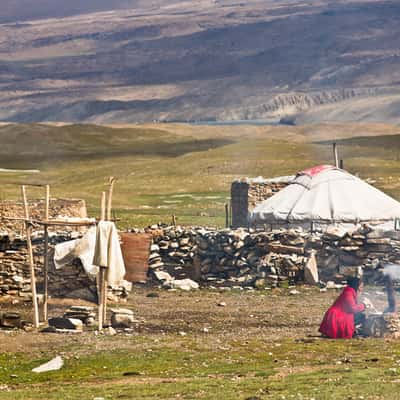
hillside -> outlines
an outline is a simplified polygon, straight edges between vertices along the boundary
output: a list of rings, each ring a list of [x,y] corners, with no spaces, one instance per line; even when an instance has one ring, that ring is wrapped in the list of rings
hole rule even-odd
[[[101,192],[106,190],[109,176],[119,177],[114,194],[114,207],[123,227],[146,225],[162,221],[169,222],[172,215],[176,215],[179,223],[224,226],[224,205],[229,201],[231,181],[245,177],[290,175],[314,165],[332,163],[332,139],[337,140],[340,158],[344,159],[346,169],[365,178],[374,179],[376,186],[400,200],[400,181],[397,176],[400,165],[400,128],[380,125],[317,125],[301,127],[279,126],[236,126],[232,127],[196,126],[173,124],[159,124],[127,126],[118,128],[89,125],[55,125],[0,125],[0,147],[1,168],[39,170],[39,172],[7,172],[0,170],[0,199],[18,198],[20,194],[19,183],[50,184],[53,197],[85,198],[92,215],[98,213]],[[28,187],[29,198],[43,196],[43,189]]]
[[[239,3],[231,0],[167,1],[143,1],[125,0],[76,2],[17,0],[6,0],[0,30],[0,120],[24,122],[45,121],[61,121],[103,123],[150,121],[225,120],[261,119],[276,122],[285,119],[298,124],[329,121],[361,121],[399,123],[400,81],[399,69],[400,3],[391,0],[312,1],[253,0]]]

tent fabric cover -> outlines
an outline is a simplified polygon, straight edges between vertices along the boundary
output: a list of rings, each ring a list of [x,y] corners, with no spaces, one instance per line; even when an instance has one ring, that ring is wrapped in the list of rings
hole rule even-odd
[[[273,196],[257,205],[249,216],[251,224],[288,222],[292,223],[320,221],[333,223],[337,222],[354,223],[372,221],[388,221],[400,217],[400,203],[364,181],[345,171],[329,165],[321,165],[298,173],[293,181],[286,187]]]

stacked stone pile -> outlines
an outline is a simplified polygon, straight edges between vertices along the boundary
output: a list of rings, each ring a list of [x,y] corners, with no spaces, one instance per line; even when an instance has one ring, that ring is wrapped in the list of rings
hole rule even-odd
[[[83,306],[72,306],[64,313],[63,318],[69,319],[69,318],[82,320],[81,321],[86,325],[91,326],[94,324],[96,316],[95,312],[93,307]]]
[[[111,326],[115,329],[121,329],[129,331],[129,330],[134,328],[139,322],[135,317],[133,311],[128,309],[119,308],[117,309],[110,309],[111,313]]]
[[[279,230],[268,232],[257,232],[240,229],[236,230],[208,230],[200,228],[165,227],[154,231],[154,241],[149,261],[151,270],[168,272],[175,278],[182,279],[197,276],[197,280],[224,285],[255,286],[274,286],[283,281],[294,283],[303,281],[305,267],[313,253],[316,257],[321,280],[326,281],[331,280],[342,281],[345,277],[358,274],[362,270],[367,281],[371,283],[378,281],[382,276],[381,267],[387,263],[400,264],[400,232],[375,230],[369,226],[364,226],[350,233],[338,228],[330,228],[324,233],[306,232],[300,229]]]
[[[0,312],[0,327],[5,328],[21,328],[28,323],[25,322],[27,321],[22,320],[21,317],[20,313],[12,312]]]

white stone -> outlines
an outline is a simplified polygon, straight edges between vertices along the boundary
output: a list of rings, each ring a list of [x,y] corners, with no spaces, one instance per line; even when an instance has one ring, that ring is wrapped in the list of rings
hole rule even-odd
[[[319,280],[319,276],[318,272],[317,263],[314,251],[310,257],[304,268],[304,277],[305,283],[309,284],[314,285],[318,284]]]
[[[184,279],[180,280],[174,280],[170,282],[171,286],[171,288],[176,289],[184,290],[185,291],[189,291],[195,289],[199,289],[199,284],[196,282],[190,279]]]
[[[168,282],[173,280],[173,279],[169,273],[162,271],[154,271],[154,274],[157,280],[162,281],[166,281]]]
[[[64,363],[62,358],[59,355],[48,362],[37,367],[31,370],[36,373],[40,373],[49,371],[58,370],[62,367]]]
[[[104,333],[108,336],[113,336],[117,334],[117,331],[112,327],[107,327],[106,329],[105,327]]]

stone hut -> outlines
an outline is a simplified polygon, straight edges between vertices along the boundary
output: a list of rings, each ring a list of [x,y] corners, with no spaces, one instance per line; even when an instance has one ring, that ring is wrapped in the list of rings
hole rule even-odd
[[[248,227],[248,218],[251,213],[257,204],[269,198],[287,186],[294,176],[284,176],[270,179],[266,179],[262,177],[252,178],[243,178],[232,182],[231,189],[231,204],[232,226],[233,228],[244,227]]]

